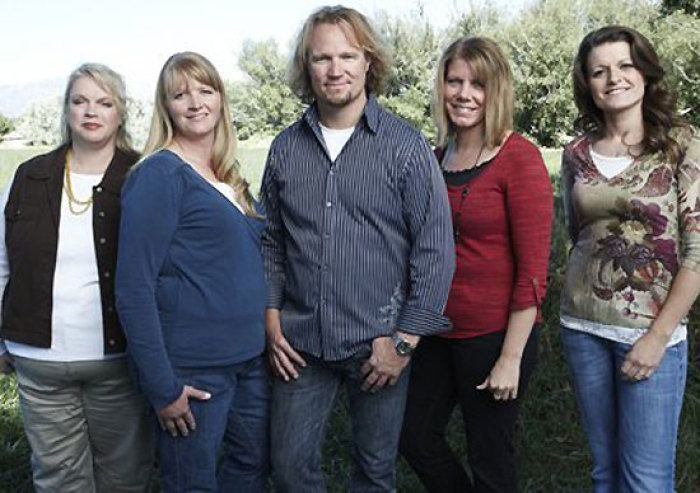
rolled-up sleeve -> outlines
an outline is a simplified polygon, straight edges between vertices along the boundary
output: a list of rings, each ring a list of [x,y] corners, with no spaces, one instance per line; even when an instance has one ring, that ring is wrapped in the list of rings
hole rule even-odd
[[[416,140],[413,151],[409,153],[404,184],[403,199],[404,215],[408,225],[411,242],[411,249],[409,259],[409,283],[407,297],[398,317],[397,325],[400,330],[417,335],[429,335],[450,329],[450,321],[443,313],[455,267],[455,253],[450,210],[446,189],[443,178],[433,153],[422,138]]]
[[[144,163],[130,175],[122,191],[120,236],[115,284],[117,309],[128,341],[128,351],[137,368],[139,383],[145,395],[157,410],[175,401],[182,392],[183,386],[177,379],[167,355],[156,297],[157,280],[179,222],[179,197],[182,193],[182,183],[168,170],[162,170],[154,163]]]
[[[539,314],[541,305],[545,297],[553,212],[553,192],[550,178],[539,151],[533,146],[529,146],[519,153],[508,177],[506,198],[508,215],[515,266],[515,280],[510,302],[510,310],[520,310],[536,305]]]

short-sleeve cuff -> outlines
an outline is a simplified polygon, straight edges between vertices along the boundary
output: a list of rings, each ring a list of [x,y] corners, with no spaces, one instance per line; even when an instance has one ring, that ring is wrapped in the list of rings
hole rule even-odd
[[[413,306],[404,306],[397,320],[397,327],[402,331],[411,334],[421,336],[427,336],[451,330],[451,322],[446,316],[432,311]]]

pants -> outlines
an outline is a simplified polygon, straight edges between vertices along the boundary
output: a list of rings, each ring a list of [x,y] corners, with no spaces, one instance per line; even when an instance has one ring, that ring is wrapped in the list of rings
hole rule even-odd
[[[314,493],[326,491],[321,468],[321,451],[326,425],[340,383],[346,386],[349,400],[353,447],[352,453],[354,468],[349,491],[358,493],[387,492],[395,491],[395,464],[407,388],[409,368],[405,368],[395,386],[388,386],[374,393],[361,391],[363,379],[359,369],[369,356],[369,351],[363,351],[350,358],[336,362],[328,362],[304,354],[307,367],[300,370],[298,379],[287,382],[276,380],[273,387],[271,433],[271,454],[276,488],[279,493]]]
[[[489,391],[475,389],[487,377],[500,355],[505,335],[504,331],[466,339],[450,339],[438,337],[429,337],[422,340],[415,353],[401,442],[401,451],[407,461],[413,468],[428,491],[438,493],[461,492],[496,492],[501,493],[517,491],[517,468],[514,439],[519,403],[536,362],[538,333],[536,326],[527,344],[522,358],[518,397],[515,401],[495,401]],[[454,408],[458,403],[461,409],[466,433],[469,465],[472,472],[473,482],[446,441],[445,431]]]
[[[152,472],[154,436],[144,399],[133,387],[125,358],[108,360],[69,362],[48,362],[18,357],[14,357],[20,403],[25,430],[32,452],[32,463],[34,487],[37,492],[143,492],[148,490]]]
[[[674,487],[675,450],[687,370],[687,342],[683,341],[667,349],[660,365],[650,378],[642,381],[630,381],[622,379],[621,368],[631,345],[604,339],[584,332],[563,328],[560,335],[573,378],[574,387],[584,429],[587,435],[593,458],[593,484],[595,493],[631,492],[638,493],[673,493]]]
[[[163,491],[168,492],[221,492],[250,493],[263,491],[269,474],[268,439],[269,381],[263,358],[257,357],[249,361],[221,368],[176,369],[176,373],[185,384],[210,393],[212,398],[204,401],[190,399],[189,404],[197,426],[188,436],[172,436],[158,427],[158,443]],[[219,461],[220,465],[217,479],[217,465]],[[223,454],[218,453],[223,444]]]

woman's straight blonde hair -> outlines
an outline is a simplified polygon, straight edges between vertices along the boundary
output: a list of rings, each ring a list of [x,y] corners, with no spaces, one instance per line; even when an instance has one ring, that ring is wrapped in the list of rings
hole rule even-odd
[[[445,109],[445,80],[450,63],[457,58],[468,63],[473,74],[482,84],[485,89],[486,100],[485,105],[485,141],[487,146],[492,148],[501,145],[508,131],[512,129],[514,109],[512,73],[508,62],[501,49],[493,40],[482,37],[462,37],[451,43],[443,53],[439,61],[434,87],[433,114],[438,131],[438,146],[444,147],[451,136],[455,134],[455,129]]]
[[[246,215],[254,217],[259,216],[254,207],[253,198],[249,190],[249,183],[240,176],[238,163],[236,159],[237,141],[223,82],[213,64],[202,55],[192,52],[183,52],[172,55],[163,66],[158,79],[152,120],[148,138],[142,155],[146,157],[172,144],[175,133],[172,121],[167,109],[167,101],[170,95],[179,89],[189,78],[211,87],[219,93],[221,98],[221,114],[216,128],[212,152],[212,170],[218,180],[231,186],[235,197],[244,210]]]
[[[130,137],[126,129],[127,117],[127,98],[124,80],[121,75],[105,65],[97,63],[85,63],[76,68],[69,76],[63,100],[61,119],[61,134],[63,144],[72,144],[72,132],[68,122],[71,92],[76,81],[84,76],[91,79],[102,89],[112,97],[120,120],[116,135],[116,147],[125,153],[133,153]]]

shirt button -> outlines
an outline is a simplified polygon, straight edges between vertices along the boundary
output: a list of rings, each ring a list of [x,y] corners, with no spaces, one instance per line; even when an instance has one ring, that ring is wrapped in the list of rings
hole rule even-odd
[[[103,245],[106,243],[106,238],[102,237],[104,238],[100,238],[99,241],[99,243]]]
[[[327,203],[326,201],[326,207],[329,208],[333,205],[332,204],[329,200]]]

